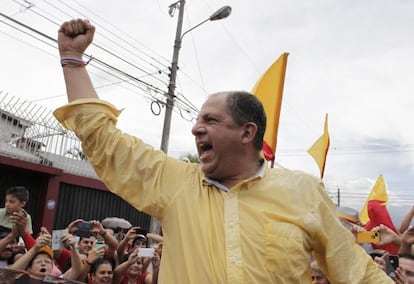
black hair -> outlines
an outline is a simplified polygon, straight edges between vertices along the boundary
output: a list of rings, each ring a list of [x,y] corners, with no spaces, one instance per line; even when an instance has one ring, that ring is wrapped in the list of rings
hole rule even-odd
[[[262,148],[263,144],[263,140],[266,127],[266,115],[263,106],[261,102],[257,97],[250,93],[245,91],[233,91],[228,94],[226,102],[228,110],[236,124],[241,126],[249,122],[255,123],[257,127],[257,132],[254,139],[254,145],[259,152]]]
[[[27,202],[29,199],[29,192],[27,188],[23,186],[15,186],[8,188],[6,191],[6,195],[12,195],[22,202],[23,201]]]
[[[134,238],[132,243],[132,247],[134,247],[138,242],[148,244],[148,243],[147,239],[141,236],[138,236]]]
[[[94,262],[90,269],[90,273],[93,274],[95,274],[97,269],[98,269],[98,267],[105,264],[109,264],[113,270],[113,266],[112,263],[108,260],[100,258],[98,260]]]

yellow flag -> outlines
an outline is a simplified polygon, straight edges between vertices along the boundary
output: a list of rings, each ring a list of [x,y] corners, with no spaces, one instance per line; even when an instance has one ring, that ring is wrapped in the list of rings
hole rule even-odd
[[[252,93],[257,96],[263,105],[267,116],[266,131],[264,135],[263,152],[266,160],[274,161],[277,141],[277,136],[281,106],[287,62],[288,53],[283,53],[268,69],[257,82],[253,88]]]
[[[363,207],[359,215],[360,222],[365,225],[370,220],[368,214],[368,210],[369,202],[372,201],[378,201],[382,202],[382,205],[386,205],[388,200],[388,196],[384,179],[382,175],[381,175],[377,178],[376,182],[371,190],[370,194]]]
[[[317,164],[320,170],[320,176],[321,180],[323,178],[326,161],[327,154],[329,149],[330,141],[330,139],[328,129],[328,114],[326,114],[325,118],[324,131],[321,137],[318,138],[312,146],[308,149],[308,153],[313,157]]]

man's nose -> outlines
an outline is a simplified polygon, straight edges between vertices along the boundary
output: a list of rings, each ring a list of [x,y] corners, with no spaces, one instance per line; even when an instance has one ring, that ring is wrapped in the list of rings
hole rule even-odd
[[[192,128],[192,133],[195,137],[196,136],[205,132],[205,126],[200,123],[196,122]]]

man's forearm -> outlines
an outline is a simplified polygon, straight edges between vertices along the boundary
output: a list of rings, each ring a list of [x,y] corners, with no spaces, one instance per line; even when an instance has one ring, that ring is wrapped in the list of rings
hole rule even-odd
[[[69,102],[79,99],[94,98],[98,98],[97,94],[93,87],[92,83],[88,74],[84,66],[75,67],[69,66],[65,66],[67,67],[63,67],[63,71],[66,85],[67,93]]]

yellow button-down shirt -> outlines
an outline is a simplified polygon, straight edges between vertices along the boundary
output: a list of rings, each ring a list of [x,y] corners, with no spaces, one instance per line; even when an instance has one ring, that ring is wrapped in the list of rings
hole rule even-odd
[[[320,180],[301,172],[263,167],[259,174],[225,191],[206,180],[198,165],[184,162],[167,157],[164,153],[145,144],[139,139],[123,133],[115,126],[119,111],[109,104],[98,99],[75,101],[57,110],[55,115],[65,127],[74,131],[82,141],[83,150],[90,162],[109,189],[138,209],[156,217],[162,225],[164,236],[164,244],[159,283],[195,284],[248,283],[310,283],[310,259],[313,252],[327,277],[334,283],[393,283],[358,245],[354,243],[352,235],[339,223],[334,205],[328,197]]]

